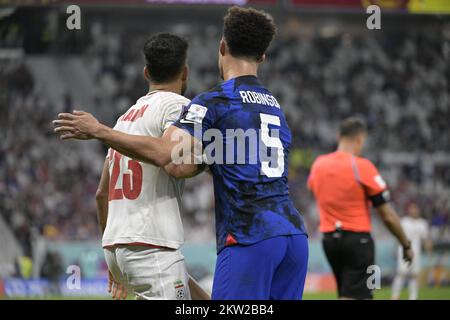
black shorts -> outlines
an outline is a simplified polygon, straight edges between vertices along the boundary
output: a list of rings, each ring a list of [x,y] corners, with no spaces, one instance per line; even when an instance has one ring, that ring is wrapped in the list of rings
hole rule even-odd
[[[370,233],[364,233],[345,231],[335,231],[337,232],[324,233],[323,246],[326,256],[335,276],[337,284],[339,297],[344,297],[356,299],[373,299],[372,291],[367,284],[367,280],[371,274],[367,272],[367,268],[374,264],[374,253],[375,255],[374,243]]]

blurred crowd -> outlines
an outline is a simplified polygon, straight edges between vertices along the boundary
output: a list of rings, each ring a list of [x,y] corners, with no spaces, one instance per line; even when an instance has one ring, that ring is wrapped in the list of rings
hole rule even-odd
[[[318,154],[333,151],[337,126],[344,117],[359,114],[369,123],[370,136],[365,155],[377,164],[390,186],[395,206],[401,214],[409,203],[416,202],[420,207],[423,215],[433,226],[435,240],[450,241],[450,187],[450,62],[443,50],[444,35],[422,32],[420,28],[406,32],[392,32],[355,34],[337,31],[326,35],[316,31],[306,35],[293,32],[281,32],[271,47],[259,77],[277,98],[286,114],[294,136],[291,152],[290,181],[291,194],[298,208],[305,217],[311,237],[317,237],[318,216],[314,201],[306,188],[309,166]],[[41,91],[24,63],[20,61],[0,68],[0,82],[10,93],[1,108],[0,171],[0,212],[11,226],[20,241],[28,251],[33,232],[55,239],[98,239],[94,199],[101,163],[91,163],[104,155],[104,148],[94,148],[97,157],[87,154],[80,143],[61,143],[52,133],[51,120],[60,109],[49,102]],[[148,88],[142,77],[143,58],[140,51],[145,40],[146,33],[134,35],[104,32],[100,23],[90,27],[90,43],[81,56],[93,78],[98,93],[95,97],[96,114],[105,122],[112,125],[117,117],[128,109]],[[187,94],[189,99],[219,82],[216,57],[220,30],[216,25],[193,25],[173,30],[185,35],[190,41],[189,61],[190,79]],[[201,175],[188,182],[184,195],[184,221],[187,240],[193,242],[214,242],[214,207],[212,182],[209,176]],[[381,237],[387,233],[374,216],[375,235]]]
[[[32,256],[32,244],[36,235],[43,235],[48,238],[73,239],[90,239],[98,237],[93,196],[97,186],[98,166],[90,163],[90,157],[82,152],[80,146],[74,143],[65,144],[60,142],[53,133],[51,121],[58,109],[53,106],[36,86],[30,71],[21,60],[2,66],[0,74],[0,84],[9,94],[1,99],[0,154],[0,213],[12,229],[16,237],[22,246],[25,256]]]

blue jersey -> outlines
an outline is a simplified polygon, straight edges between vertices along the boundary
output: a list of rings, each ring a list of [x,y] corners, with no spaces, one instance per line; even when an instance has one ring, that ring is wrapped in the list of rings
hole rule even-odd
[[[195,97],[182,113],[180,118],[174,125],[187,131],[201,141],[208,161],[214,160],[210,167],[214,183],[217,247],[219,253],[226,245],[236,244],[249,245],[275,236],[306,234],[303,219],[294,206],[289,194],[288,183],[288,159],[292,136],[284,115],[277,101],[267,89],[263,87],[255,76],[241,76],[224,82],[210,90]]]

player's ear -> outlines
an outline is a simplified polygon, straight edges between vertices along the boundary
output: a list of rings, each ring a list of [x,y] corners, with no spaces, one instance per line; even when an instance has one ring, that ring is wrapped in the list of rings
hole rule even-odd
[[[363,134],[359,134],[357,137],[357,142],[359,146],[360,149],[362,150],[364,146],[365,139],[365,135]]]
[[[220,42],[220,44],[219,51],[221,56],[224,56],[225,55],[227,50],[227,46],[225,40],[222,38]]]
[[[264,62],[266,58],[266,54],[264,54],[258,58],[257,62],[260,63]]]
[[[189,73],[189,68],[187,64],[185,64],[185,66],[183,68],[182,77],[182,81],[187,81]]]
[[[144,66],[143,73],[144,78],[148,81],[150,81],[150,74],[148,69],[147,66]]]
[[[361,145],[364,145],[367,138],[367,134],[366,133],[362,133],[361,136],[360,140],[361,138]]]

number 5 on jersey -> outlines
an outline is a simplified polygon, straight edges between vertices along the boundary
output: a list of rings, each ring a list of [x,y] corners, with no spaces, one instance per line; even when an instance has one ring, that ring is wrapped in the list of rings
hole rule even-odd
[[[269,124],[274,125],[280,127],[280,118],[277,116],[262,113],[260,114],[261,124],[261,139],[267,148],[271,148],[275,149],[276,155],[276,166],[271,167],[269,161],[261,161],[261,170],[264,175],[270,178],[281,177],[284,171],[284,151],[282,143],[279,137],[270,136],[269,131]]]
[[[112,163],[112,170],[110,175],[109,194],[109,201],[118,200],[125,198],[129,200],[134,200],[140,195],[142,188],[142,177],[143,173],[141,164],[138,161],[130,159],[126,164],[126,166],[122,164],[122,159],[123,155],[114,150],[110,149],[110,154],[109,158]],[[116,187],[121,176],[122,180],[122,188]]]

